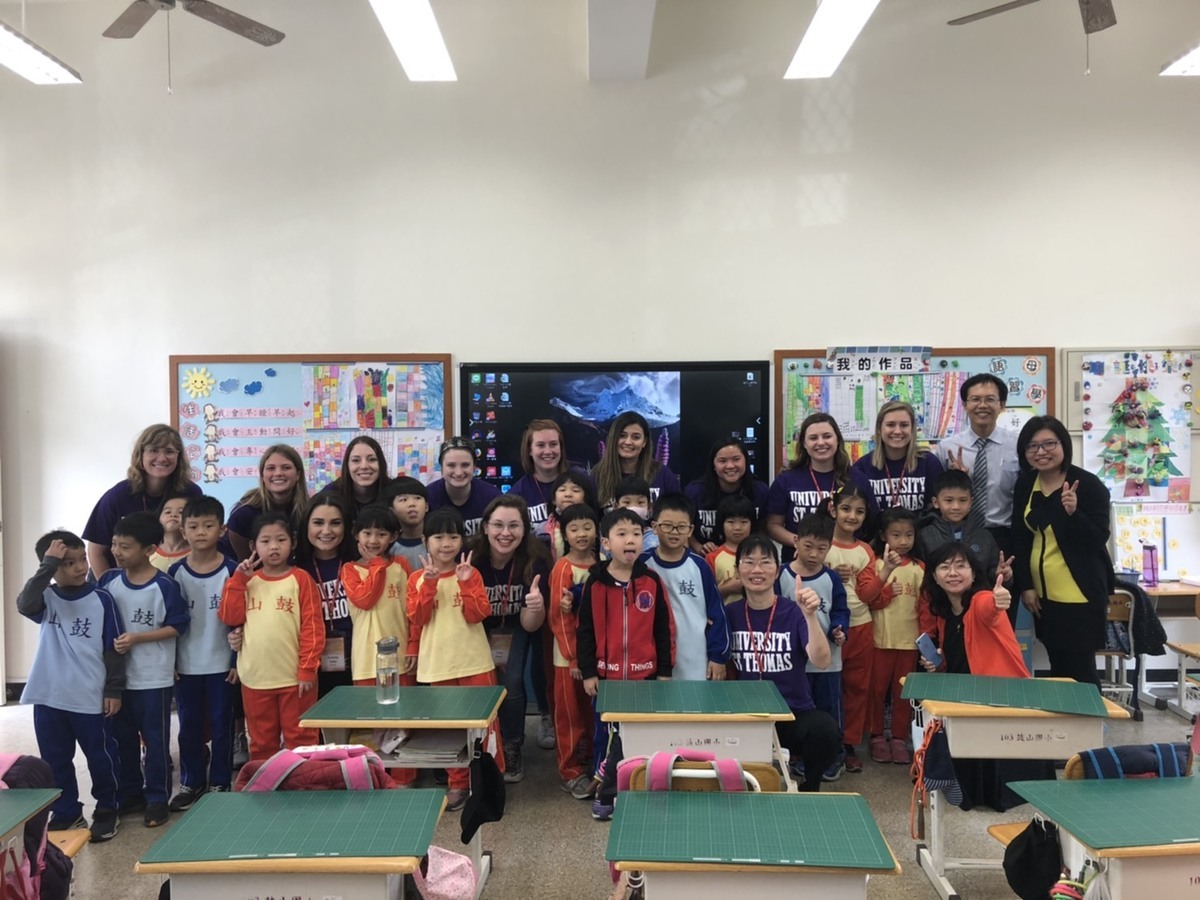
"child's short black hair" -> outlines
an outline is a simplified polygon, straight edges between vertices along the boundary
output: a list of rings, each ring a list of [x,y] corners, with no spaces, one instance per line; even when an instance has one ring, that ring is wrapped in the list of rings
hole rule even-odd
[[[165,533],[157,515],[152,512],[139,512],[127,514],[117,522],[113,530],[113,537],[128,537],[133,539],[140,545],[144,547],[159,545],[164,539]]]
[[[439,535],[449,535],[456,534],[462,537],[466,538],[466,527],[462,516],[455,510],[447,507],[439,509],[427,515],[424,521],[423,534],[426,539]]]
[[[359,511],[353,522],[352,533],[356,536],[365,529],[370,528],[380,529],[397,535],[400,531],[400,524],[394,512],[389,505],[374,503],[368,505]]]
[[[690,499],[680,491],[662,493],[653,504],[652,518],[657,519],[663,512],[672,511],[684,514],[690,521],[694,519],[696,513],[694,505]],[[623,495],[617,494],[618,498]]]
[[[932,485],[934,498],[944,490],[965,490],[969,493],[973,492],[971,476],[968,472],[958,469],[946,469],[936,477]]]
[[[570,469],[560,474],[551,485],[550,495],[552,504],[559,487],[567,483],[575,484],[582,489],[584,496],[583,502],[597,511],[600,507],[594,485],[586,473],[576,469]]]
[[[914,537],[917,529],[917,517],[915,512],[904,507],[894,506],[883,510],[880,514],[879,519],[878,535],[872,543],[872,548],[877,556],[882,556],[884,549],[887,545],[884,533],[890,526],[899,522],[904,522],[910,524],[914,532]],[[916,559],[916,548],[915,544],[908,554]]]
[[[409,476],[400,476],[389,482],[383,489],[379,499],[389,507],[397,497],[411,495],[420,497],[428,502],[428,491],[425,485],[417,479]]]
[[[806,515],[798,522],[796,535],[797,539],[806,538],[811,538],[828,542],[832,542],[834,531],[834,521],[828,515],[818,512],[813,512]]]
[[[592,521],[596,526],[599,534],[600,522],[597,512],[589,505],[585,503],[578,503],[566,508],[558,517],[558,523],[565,533],[566,526],[573,521],[582,520]]]
[[[739,493],[726,497],[718,504],[715,522],[715,533],[723,538],[725,522],[729,519],[738,518],[744,518],[749,520],[753,529],[756,519],[756,508],[752,500],[743,494]]]
[[[639,516],[628,508],[618,507],[606,514],[600,522],[600,532],[603,537],[607,538],[614,527],[621,523],[633,524],[644,530],[647,523]]]
[[[288,515],[278,511],[268,511],[259,515],[253,520],[250,531],[250,543],[255,542],[260,532],[268,526],[277,525],[282,526],[291,539],[295,540],[292,521]]]
[[[207,495],[202,495],[190,498],[182,513],[182,521],[185,522],[189,519],[211,516],[216,518],[218,524],[225,524],[225,512],[224,505],[217,498]]]
[[[634,476],[628,476],[620,479],[615,486],[613,493],[613,500],[617,501],[626,496],[637,496],[644,497],[649,501],[651,497],[650,487],[645,479]]]
[[[35,553],[40,563],[44,558],[47,550],[52,542],[59,540],[69,549],[84,549],[86,545],[82,539],[70,531],[60,529],[50,531],[39,538],[35,544]]]

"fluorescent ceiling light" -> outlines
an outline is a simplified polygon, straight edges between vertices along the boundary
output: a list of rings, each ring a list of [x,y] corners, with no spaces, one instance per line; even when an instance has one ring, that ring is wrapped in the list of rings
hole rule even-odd
[[[410,81],[457,81],[457,77],[431,6],[430,0],[369,0],[372,7],[383,29]]]
[[[1160,72],[1160,76],[1200,76],[1200,45],[1176,60],[1166,65]]]
[[[878,4],[880,0],[821,0],[812,20],[785,75],[785,79],[824,78],[832,76]]]
[[[21,33],[0,21],[0,63],[19,75],[36,84],[42,85],[57,84],[76,84],[83,83],[80,75],[53,56],[26,38]]]

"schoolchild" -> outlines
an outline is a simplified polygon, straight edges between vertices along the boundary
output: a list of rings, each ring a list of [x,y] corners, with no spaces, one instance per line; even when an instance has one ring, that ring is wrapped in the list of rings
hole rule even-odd
[[[739,494],[727,497],[720,502],[717,512],[715,532],[723,537],[722,543],[706,555],[706,561],[712,570],[720,592],[727,604],[741,595],[741,585],[737,575],[736,562],[737,547],[753,530],[756,519],[755,507],[750,499]]]
[[[429,509],[427,488],[421,481],[408,476],[400,476],[385,486],[380,502],[392,509],[397,518],[400,529],[399,537],[390,549],[393,557],[400,556],[408,560],[411,572],[421,567],[420,558],[424,554],[423,523]]]
[[[34,545],[40,566],[16,598],[19,613],[40,625],[37,649],[20,702],[33,705],[33,722],[40,756],[50,765],[60,795],[51,806],[50,831],[89,827],[83,814],[74,762],[76,744],[83,751],[96,803],[91,828],[91,841],[99,843],[114,837],[118,824],[118,751],[111,720],[121,706],[127,657],[117,652],[113,643],[124,629],[111,594],[89,582],[85,541],[70,532],[59,530],[44,534]]]
[[[242,627],[242,645],[237,664],[250,743],[250,759],[266,759],[279,750],[281,744],[289,749],[318,743],[318,729],[300,726],[300,720],[317,698],[318,671],[326,637],[317,585],[306,571],[290,563],[295,544],[287,515],[273,511],[260,516],[251,527],[252,553],[237,566],[225,585],[219,610],[220,620],[231,627]]]
[[[114,731],[117,741],[121,767],[119,813],[143,811],[146,828],[166,823],[172,778],[170,754],[170,706],[175,677],[176,639],[188,630],[190,616],[176,582],[151,565],[150,556],[164,533],[155,513],[135,512],[122,518],[114,528],[111,551],[118,567],[102,575],[100,586],[112,595],[126,630],[114,640],[114,649],[127,656],[125,689],[121,708],[114,718]]]
[[[673,679],[684,681],[724,680],[730,649],[728,628],[723,600],[711,570],[702,558],[688,548],[693,526],[694,507],[684,494],[674,492],[660,494],[653,508],[653,527],[659,539],[659,546],[644,557],[645,564],[659,576],[667,595],[675,627],[675,649]]]
[[[497,684],[495,665],[483,623],[492,610],[481,575],[472,565],[472,553],[463,551],[466,528],[461,516],[453,509],[434,510],[426,517],[424,526],[427,553],[422,562],[422,569],[413,573],[408,582],[406,605],[410,626],[408,655],[417,657],[417,681],[422,684],[441,685],[489,686]],[[466,805],[470,783],[469,769],[455,768],[448,771],[447,810],[456,811]],[[492,722],[485,748],[495,759],[502,772],[504,765],[498,722]]]
[[[179,722],[180,789],[168,804],[172,812],[184,812],[207,791],[227,791],[231,788],[235,697],[238,692],[236,666],[228,645],[229,627],[219,620],[219,609],[224,587],[237,564],[219,549],[225,532],[223,504],[211,495],[189,500],[182,513],[182,528],[190,549],[187,557],[173,564],[168,574],[177,583],[191,619],[188,630],[177,639],[175,696]],[[210,760],[205,760],[206,732],[211,741]]]
[[[638,476],[626,476],[616,483],[615,508],[628,509],[643,519],[645,526],[643,533],[643,552],[649,552],[659,545],[659,536],[649,527],[651,516],[651,491],[647,482]]]
[[[320,660],[317,697],[323,697],[334,688],[352,684],[353,648],[353,622],[342,576],[343,564],[357,557],[353,533],[351,508],[339,492],[323,491],[313,496],[303,513],[294,555],[295,565],[310,576],[317,585],[325,634],[324,648]]]
[[[553,485],[553,500],[554,510],[550,517],[547,528],[552,556],[555,562],[566,553],[567,549],[558,520],[561,515],[570,506],[582,502],[598,512],[599,508],[595,490],[590,478],[578,470],[569,470],[557,478]]]
[[[933,551],[948,543],[955,542],[964,544],[975,556],[982,567],[988,580],[994,580],[999,567],[1003,566],[1006,580],[1011,577],[1011,567],[1006,565],[992,534],[980,521],[970,516],[973,500],[971,474],[959,469],[947,469],[933,481],[932,516],[924,520],[918,535],[919,553],[927,560]]]
[[[164,531],[164,539],[154,550],[150,559],[151,564],[161,572],[168,573],[172,565],[188,555],[189,549],[182,527],[182,516],[183,510],[191,496],[180,494],[165,497],[158,511],[159,521]]]
[[[559,521],[568,549],[552,570],[547,615],[554,639],[553,654],[554,715],[557,740],[557,764],[563,790],[580,800],[592,798],[595,791],[595,780],[591,777],[592,739],[592,718],[589,700],[583,686],[577,655],[577,587],[584,583],[592,566],[598,562],[599,521],[595,510],[587,504],[576,503],[563,510]]]
[[[658,575],[641,562],[643,518],[628,508],[618,508],[605,515],[601,523],[601,545],[611,558],[594,565],[584,584],[579,605],[577,631],[577,658],[587,696],[596,698],[600,680],[668,680],[672,673],[673,626],[669,602]],[[592,808],[593,818],[606,822],[613,814],[616,791],[616,769],[623,756],[618,728],[600,721],[598,712],[594,714],[597,736],[594,743],[596,755],[604,755],[602,764],[597,759],[597,772],[600,782]]]

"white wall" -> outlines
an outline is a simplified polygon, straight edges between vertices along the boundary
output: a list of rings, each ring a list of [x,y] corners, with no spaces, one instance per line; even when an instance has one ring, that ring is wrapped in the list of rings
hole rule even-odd
[[[34,88],[0,69],[0,450],[4,460],[5,670],[11,680],[27,673],[35,630],[15,614],[14,595],[34,566],[31,544],[48,526],[81,528],[97,495],[123,474],[132,437],[148,422],[168,419],[168,353],[452,351],[456,358],[767,358],[775,348],[892,341],[947,346],[1197,344],[1195,211],[1200,197],[1200,79],[1156,79],[1160,64],[1200,40],[1200,5],[1190,0],[1119,2],[1120,25],[1092,39],[1092,76],[1083,77],[1083,37],[1074,3],[1052,0],[962,29],[942,23],[973,8],[963,0],[886,0],[836,79],[814,84],[780,80],[814,4],[792,0],[659,0],[648,81],[630,84],[587,84],[584,0],[437,0],[435,5],[461,80],[448,86],[407,84],[364,0],[229,0],[229,5],[289,32],[283,44],[265,51],[180,12],[172,15],[174,96],[166,96],[165,26],[161,14],[131,43],[98,37],[125,0],[33,3],[28,33],[84,73],[82,88]],[[18,6],[3,2],[0,17],[18,22]]]

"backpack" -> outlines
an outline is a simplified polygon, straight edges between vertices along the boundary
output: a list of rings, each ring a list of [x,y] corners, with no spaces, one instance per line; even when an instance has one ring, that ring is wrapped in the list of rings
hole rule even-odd
[[[244,767],[238,778],[238,790],[257,792],[280,790],[366,790],[394,788],[395,784],[387,773],[380,757],[362,745],[322,745],[280,751],[257,765],[253,761]]]
[[[73,863],[58,847],[47,841],[48,812],[42,812],[27,822],[23,833],[24,853],[19,859],[15,840],[0,849],[0,895],[6,900],[65,900],[69,894]],[[49,765],[37,757],[15,754],[0,754],[0,789],[41,788],[54,787],[53,778]]]

